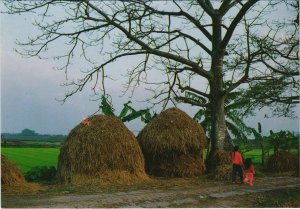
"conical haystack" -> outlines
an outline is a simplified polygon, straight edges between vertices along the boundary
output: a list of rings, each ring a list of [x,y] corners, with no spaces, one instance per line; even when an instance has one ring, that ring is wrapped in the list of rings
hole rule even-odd
[[[26,183],[25,179],[20,169],[13,163],[8,160],[2,155],[1,156],[1,183],[3,187],[9,187]]]
[[[15,164],[8,160],[3,156],[5,155],[1,155],[1,185],[2,191],[16,191],[20,192],[25,191],[23,192],[34,191],[38,190],[41,188],[39,186],[35,184],[27,183],[20,169]]]
[[[266,170],[272,172],[284,172],[293,171],[298,172],[299,170],[299,157],[287,151],[280,151],[276,153],[273,154],[268,160],[266,166]]]
[[[141,131],[137,137],[145,158],[146,171],[147,173],[155,176],[172,177],[190,177],[199,175],[204,173],[205,169],[203,158],[203,151],[205,144],[205,134],[203,129],[201,126],[185,113],[179,109],[175,108],[167,109],[155,118]]]
[[[77,184],[86,183],[129,183],[135,181],[147,179],[144,168],[144,159],[140,148],[135,137],[117,117],[113,116],[96,115],[85,120],[85,123],[81,123],[74,128],[70,133],[67,139],[61,148],[61,149],[58,161],[58,178],[63,182],[69,182]]]

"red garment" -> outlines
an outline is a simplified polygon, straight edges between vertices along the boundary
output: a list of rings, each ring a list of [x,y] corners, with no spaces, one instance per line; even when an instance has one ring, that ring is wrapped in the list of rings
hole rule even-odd
[[[251,164],[249,169],[245,170],[245,173],[250,173],[254,174],[255,173],[254,166],[255,165]]]
[[[249,181],[249,185],[252,186],[253,184],[255,170],[254,172],[254,166],[255,165],[251,164],[250,168],[246,170],[245,169],[245,174],[244,183],[248,183]]]
[[[243,164],[243,161],[241,153],[238,151],[234,152],[232,154],[232,164],[241,165]]]

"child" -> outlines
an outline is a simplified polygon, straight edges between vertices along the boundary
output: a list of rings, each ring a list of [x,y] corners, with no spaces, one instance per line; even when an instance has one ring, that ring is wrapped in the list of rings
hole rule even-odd
[[[231,158],[232,162],[232,182],[235,183],[237,173],[239,174],[240,182],[241,183],[243,183],[243,173],[242,169],[243,163],[243,159],[238,146],[235,146],[233,151],[232,154]]]
[[[254,166],[251,160],[251,158],[247,158],[245,161],[244,166],[245,164],[245,176],[244,181],[245,185],[247,183],[249,183],[250,186],[254,185],[253,184],[254,176],[255,172],[254,170]]]

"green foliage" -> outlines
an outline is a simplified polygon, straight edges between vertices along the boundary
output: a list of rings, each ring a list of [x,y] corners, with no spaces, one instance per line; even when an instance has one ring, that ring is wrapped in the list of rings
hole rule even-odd
[[[4,139],[14,139],[31,140],[62,140],[66,139],[66,135],[57,135],[43,134],[35,133],[34,135],[30,135],[29,133],[25,131],[25,135],[23,134],[24,129],[22,132],[22,133],[1,133],[1,138]]]
[[[21,134],[24,136],[35,136],[38,134],[33,130],[27,129],[23,129],[25,130],[22,130]]]
[[[184,98],[180,97],[175,97],[175,99],[177,102],[181,102],[186,103],[184,102],[188,101],[188,103],[193,104],[198,106],[205,105],[207,103],[207,99],[206,99],[200,95],[198,95],[192,92],[185,92],[185,96]]]
[[[101,103],[100,108],[103,113],[103,114],[108,115],[115,115],[114,112],[114,110],[111,103],[108,102],[107,98],[103,95],[101,98]]]
[[[299,140],[298,136],[295,135],[289,131],[282,131],[276,132],[270,131],[270,135],[267,138],[274,148],[274,151],[278,151],[280,149],[284,150],[297,149],[299,146]]]
[[[140,117],[143,122],[147,123],[151,121],[156,115],[155,112],[152,116],[149,109],[144,109],[136,111],[136,110],[129,105],[132,102],[130,101],[129,101],[123,105],[123,108],[120,113],[117,117],[121,119],[123,122],[127,122],[135,119]],[[101,99],[102,100],[101,103],[100,108],[104,115],[113,115],[117,116],[114,113],[114,109],[111,103],[109,102],[105,96],[102,96]]]
[[[121,118],[123,122],[125,122],[133,120],[139,117],[141,117],[141,119],[144,123],[146,121],[144,120],[143,119],[143,115],[146,115],[144,114],[149,113],[149,110],[148,109],[144,109],[137,111],[136,111],[132,109],[132,112],[126,116],[122,118]]]
[[[246,125],[243,121],[240,109],[243,109],[247,103],[246,99],[241,98],[241,92],[232,92],[228,94],[225,100],[225,109],[224,107],[225,115],[225,121],[228,131],[236,138],[243,143],[247,143],[247,134],[251,134],[251,128]],[[211,112],[210,108],[206,107],[202,108],[192,117],[201,124],[205,129],[207,134],[209,135],[211,127]],[[194,103],[201,107],[204,101],[202,97],[190,92],[186,92],[186,98],[193,98]]]
[[[48,183],[52,183],[55,182],[56,178],[57,169],[53,166],[48,167],[46,166],[38,166],[30,169],[25,175],[25,179],[30,182]]]
[[[158,115],[155,113],[152,115],[151,114],[148,110],[146,113],[145,111],[145,115],[144,113],[143,117],[141,117],[142,121],[146,123],[148,123]]]
[[[262,136],[261,133],[261,125],[262,124],[258,123],[258,132],[253,128],[252,127],[252,132],[255,138],[255,139],[259,144],[262,152],[261,154],[262,160],[262,164],[264,164],[266,155],[269,151],[270,148],[273,147],[273,151],[274,153],[279,151],[279,149],[290,151],[293,150],[298,150],[299,148],[299,140],[298,136],[295,135],[289,131],[280,131],[276,133],[275,133],[271,130],[269,136]]]
[[[129,102],[125,103],[123,109],[122,109],[120,114],[119,114],[118,118],[124,118],[127,114],[130,109],[131,111],[131,107],[128,105],[132,102],[131,101],[127,101]]]

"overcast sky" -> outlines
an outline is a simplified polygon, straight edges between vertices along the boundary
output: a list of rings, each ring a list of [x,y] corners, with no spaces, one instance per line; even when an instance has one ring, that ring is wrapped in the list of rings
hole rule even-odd
[[[88,89],[70,98],[67,102],[63,104],[55,100],[57,98],[62,98],[66,91],[66,89],[60,85],[65,82],[64,72],[53,70],[58,65],[52,59],[44,60],[33,58],[27,59],[23,58],[12,49],[19,47],[15,44],[16,39],[24,40],[35,32],[32,24],[32,18],[29,16],[12,16],[1,13],[1,52],[0,56],[1,68],[1,132],[19,133],[26,128],[32,129],[41,134],[66,134],[84,118],[96,111],[100,101],[90,101],[90,95],[93,93]],[[251,126],[256,128],[258,122],[261,122],[264,133],[268,133],[271,128],[273,131],[288,130],[299,132],[299,119],[293,120],[286,118],[273,118],[269,119],[263,118],[267,110],[257,112],[257,116],[246,119],[246,123]],[[116,85],[109,85],[108,88],[113,98],[113,104],[118,114],[124,103],[131,99],[127,96],[120,98],[122,85],[116,82]],[[136,134],[145,125],[138,119],[126,125]],[[196,110],[188,105],[179,106],[192,117]],[[144,104],[138,103],[133,100],[133,106],[138,109],[145,108]],[[136,98],[144,96],[145,92],[138,90]],[[56,46],[55,50],[60,51],[60,46]],[[131,64],[128,59],[124,65]],[[299,107],[295,112],[299,116]]]

